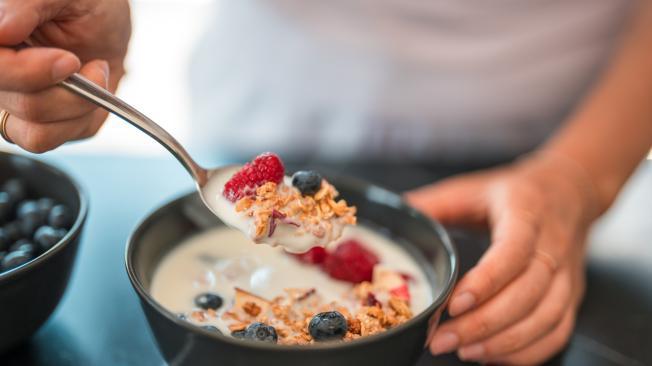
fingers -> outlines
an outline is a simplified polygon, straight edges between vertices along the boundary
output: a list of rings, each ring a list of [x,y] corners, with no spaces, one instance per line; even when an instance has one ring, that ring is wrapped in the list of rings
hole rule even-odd
[[[478,264],[460,281],[453,293],[449,307],[449,313],[453,316],[457,316],[484,302],[499,291],[523,271],[530,264],[539,232],[539,226],[536,214],[522,207],[531,207],[536,210],[536,203],[527,201],[522,195],[510,193],[509,187],[505,190],[500,189],[492,193],[489,204],[493,223],[492,234],[492,243]]]
[[[80,61],[74,54],[60,49],[48,48],[31,48],[18,51],[6,48],[0,48],[0,89],[5,91],[24,92],[35,92],[40,91],[61,81],[80,69],[81,65]]]
[[[12,141],[26,150],[35,153],[43,153],[56,148],[68,141],[77,140],[89,137],[93,135],[98,131],[106,117],[106,111],[98,109],[78,119],[49,123],[41,123],[25,121],[11,115],[6,123],[8,136]]]
[[[462,223],[479,222],[484,221],[486,210],[486,200],[484,187],[487,173],[475,173],[456,178],[452,178],[406,193],[406,199],[411,205],[425,214],[430,216],[446,224],[451,223]]]
[[[431,344],[431,351],[435,354],[451,352],[460,345],[468,345],[485,339],[516,323],[527,316],[532,311],[548,289],[552,275],[544,263],[534,260],[522,275],[516,279],[497,295],[475,310],[448,321],[439,328]],[[455,336],[458,340],[457,344],[450,344],[451,335]]]
[[[557,353],[563,348],[570,338],[575,324],[575,313],[570,307],[565,313],[561,321],[554,330],[536,342],[531,344],[526,348],[508,356],[490,360],[490,362],[495,363],[511,365],[528,365],[541,364]]]
[[[56,15],[69,1],[63,0],[5,0],[0,3],[0,45],[16,45],[26,40],[36,27]]]
[[[36,153],[42,153],[53,149],[69,141],[90,137],[98,131],[107,115],[106,111],[96,108],[82,99],[59,87],[52,87],[42,92],[30,95],[11,93],[0,94],[0,106],[10,111],[10,116],[6,124],[8,137],[14,142],[26,150]],[[87,63],[82,70],[82,74],[101,86],[106,88],[108,83],[108,64],[104,61],[98,60]]]
[[[543,300],[536,307],[530,316],[499,333],[481,342],[465,346],[458,350],[458,354],[461,359],[469,361],[473,360],[477,361],[504,357],[522,349],[535,342],[555,329],[562,319],[567,308],[571,307],[572,293],[571,284],[568,273],[559,273],[554,279]]]
[[[12,92],[0,91],[0,107],[6,110],[13,116],[26,121],[37,122],[53,122],[79,118],[91,112],[97,107],[93,104],[66,90],[60,87],[52,87],[43,91],[30,94]],[[81,69],[80,73],[97,85],[107,88],[108,84],[109,71],[108,62],[97,60],[88,63]]]

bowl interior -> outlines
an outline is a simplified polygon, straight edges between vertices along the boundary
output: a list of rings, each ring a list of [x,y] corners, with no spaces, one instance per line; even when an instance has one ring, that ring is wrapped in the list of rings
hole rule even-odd
[[[80,188],[71,178],[61,171],[45,163],[24,156],[1,152],[0,157],[0,183],[12,178],[19,178],[26,184],[28,197],[49,197],[60,203],[67,205],[72,211],[75,218],[73,225],[66,236],[61,241],[39,256],[26,264],[0,274],[0,279],[7,277],[11,274],[18,271],[45,256],[50,252],[58,250],[59,246],[69,240],[68,238],[78,233],[87,213],[87,205],[86,200]]]
[[[431,313],[444,302],[450,292],[457,274],[457,258],[452,244],[448,236],[441,226],[429,220],[405,204],[400,196],[379,187],[346,177],[328,177],[330,181],[337,187],[342,197],[351,204],[357,206],[359,220],[374,230],[390,237],[405,248],[423,269],[431,283],[433,291],[433,302],[424,313]],[[208,229],[222,224],[203,204],[196,194],[188,194],[156,210],[140,224],[130,239],[126,254],[127,269],[132,283],[142,298],[159,311],[164,313],[176,322],[175,315],[162,308],[149,294],[151,281],[158,264],[167,253],[186,238],[202,230]]]

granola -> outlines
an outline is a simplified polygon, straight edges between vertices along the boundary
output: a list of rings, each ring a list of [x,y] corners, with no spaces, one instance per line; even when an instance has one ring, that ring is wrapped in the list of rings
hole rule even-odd
[[[268,182],[257,188],[254,195],[246,196],[235,202],[235,211],[254,219],[254,240],[273,235],[279,223],[297,227],[296,235],[311,234],[318,238],[322,238],[333,229],[333,224],[350,225],[356,225],[356,208],[348,205],[346,201],[342,199],[337,200],[339,194],[335,187],[323,179],[320,190],[313,196],[304,196],[295,188],[285,184],[277,184],[273,182]]]

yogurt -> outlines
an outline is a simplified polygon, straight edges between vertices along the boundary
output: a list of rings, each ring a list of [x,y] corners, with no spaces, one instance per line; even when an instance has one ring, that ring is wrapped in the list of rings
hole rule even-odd
[[[226,182],[238,171],[239,167],[233,167],[212,178],[202,190],[202,194],[209,208],[226,224],[242,232],[255,243],[265,243],[274,247],[279,246],[292,253],[303,253],[316,246],[324,247],[330,243],[340,238],[345,226],[355,221],[355,216],[341,217],[334,215],[326,219],[322,217],[311,217],[302,220],[298,214],[288,218],[286,214],[271,218],[274,227],[265,231],[263,235],[258,232],[259,228],[255,217],[251,215],[251,211],[239,211],[236,204],[226,199],[222,194]],[[276,189],[279,194],[298,194],[292,184],[290,177],[286,176]],[[325,183],[329,189],[335,190],[329,184]],[[354,213],[356,209],[345,207]],[[299,197],[297,200],[307,199]],[[301,206],[301,201],[296,204]],[[327,205],[327,209],[331,207]]]
[[[215,316],[200,323],[190,317],[188,321],[202,325],[213,325],[225,334],[231,334],[228,325],[221,315],[233,305],[237,287],[263,298],[272,299],[288,288],[316,288],[325,302],[342,302],[344,294],[351,291],[353,284],[331,278],[317,266],[306,264],[287,254],[282,248],[252,244],[240,233],[234,229],[222,227],[203,232],[186,240],[165,256],[154,273],[150,291],[155,300],[171,312],[188,314],[197,308],[193,301],[197,295],[207,292],[219,294],[225,301]],[[378,256],[383,267],[394,269],[410,276],[411,309],[416,315],[432,303],[432,291],[425,275],[411,256],[398,245],[369,229],[361,226],[349,227],[343,230],[342,239],[355,238],[362,242]]]

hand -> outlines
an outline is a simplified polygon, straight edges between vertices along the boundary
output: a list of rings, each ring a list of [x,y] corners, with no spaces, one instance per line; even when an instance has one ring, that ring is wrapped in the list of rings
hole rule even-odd
[[[465,360],[510,364],[537,364],[545,361],[559,351],[567,342],[573,330],[576,313],[584,292],[584,243],[589,224],[599,215],[592,184],[578,165],[566,158],[553,154],[541,154],[507,167],[456,177],[409,193],[407,197],[415,207],[446,224],[473,223],[487,223],[492,229],[491,245],[477,265],[464,276],[453,291],[448,309],[452,319],[441,325],[431,336],[430,349],[434,355],[457,350],[459,357]]]
[[[108,115],[105,111],[59,87],[53,86],[77,71],[95,83],[113,92],[124,74],[123,64],[131,31],[129,6],[126,0],[0,0],[0,94],[0,108],[9,112],[10,116],[6,124],[8,137],[18,145],[31,152],[40,153],[53,149],[68,141],[90,137],[98,131]],[[34,47],[17,51],[10,47],[25,43]]]

